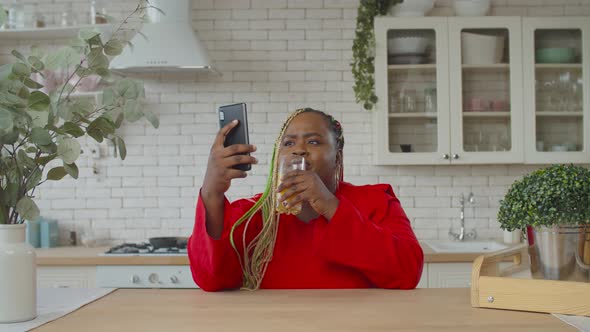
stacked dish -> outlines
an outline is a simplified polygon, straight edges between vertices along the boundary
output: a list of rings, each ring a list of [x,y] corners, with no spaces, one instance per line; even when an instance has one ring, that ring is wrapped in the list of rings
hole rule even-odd
[[[479,65],[500,63],[502,61],[504,50],[504,36],[489,35],[467,32],[461,32],[462,54],[462,64],[475,64]]]
[[[537,63],[570,63],[574,62],[576,54],[576,50],[573,48],[560,47],[556,48],[541,48],[536,50],[535,54]]]
[[[429,42],[428,38],[421,36],[415,36],[411,35],[405,36],[394,36],[388,40],[388,48],[389,64],[418,64],[428,62],[428,54],[426,50]]]

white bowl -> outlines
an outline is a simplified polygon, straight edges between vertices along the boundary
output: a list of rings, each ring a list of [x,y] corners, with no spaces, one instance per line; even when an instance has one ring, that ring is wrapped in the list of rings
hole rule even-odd
[[[428,44],[428,38],[419,36],[396,36],[388,39],[388,54],[391,55],[414,54],[420,54],[424,53]]]
[[[393,16],[423,16],[431,10],[434,6],[434,0],[404,0],[404,2],[395,5],[390,8],[389,14]]]
[[[490,0],[454,0],[454,4],[455,14],[458,16],[485,16],[489,12],[490,6]]]
[[[461,51],[463,64],[479,64],[477,65],[501,63],[504,51],[504,37],[502,36],[486,35],[466,32],[461,32],[461,42],[462,46]]]

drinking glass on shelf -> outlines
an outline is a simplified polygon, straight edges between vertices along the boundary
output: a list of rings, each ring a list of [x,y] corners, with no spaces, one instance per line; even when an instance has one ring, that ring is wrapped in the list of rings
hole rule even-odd
[[[405,113],[409,113],[416,112],[416,93],[415,89],[403,89],[400,96],[401,102],[401,111]]]
[[[399,100],[400,93],[397,91],[390,91],[389,96],[389,112],[392,113],[399,113],[401,112],[400,107],[400,98]]]
[[[424,111],[427,113],[436,113],[437,107],[437,92],[436,88],[426,88],[424,91]]]
[[[571,86],[572,90],[572,97],[570,105],[570,110],[574,112],[578,112],[582,111],[583,105],[583,91],[582,78],[580,77],[573,81]]]
[[[571,83],[571,76],[569,72],[565,72],[559,75],[559,81],[558,87],[559,99],[559,111],[564,112],[569,111],[571,102],[571,90],[572,92]]]
[[[305,157],[298,155],[282,155],[279,160],[278,179],[278,186],[282,183],[283,176],[292,171],[299,170],[305,170]],[[282,214],[290,214],[297,215],[301,212],[302,208],[302,203],[298,203],[297,205],[288,208],[284,205],[289,201],[287,200],[279,203],[279,198],[285,193],[285,189],[277,194],[277,200],[276,212]]]
[[[77,25],[77,18],[72,8],[72,3],[68,3],[66,10],[62,13],[61,22],[61,26],[63,27],[68,26],[72,26]]]

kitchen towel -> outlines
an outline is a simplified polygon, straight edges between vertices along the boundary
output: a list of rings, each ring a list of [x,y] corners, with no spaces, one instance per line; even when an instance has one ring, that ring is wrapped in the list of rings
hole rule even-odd
[[[28,331],[59,318],[69,313],[114,291],[116,288],[37,288],[37,311],[38,315],[35,319],[25,322],[6,324],[0,324],[0,331],[5,332],[17,332]]]
[[[584,332],[590,332],[590,317],[581,316],[577,316],[558,314],[551,314],[554,316],[558,318],[568,324]]]

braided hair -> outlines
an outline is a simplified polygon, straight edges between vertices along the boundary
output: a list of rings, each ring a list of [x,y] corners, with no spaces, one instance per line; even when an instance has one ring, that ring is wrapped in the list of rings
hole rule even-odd
[[[322,115],[327,122],[330,130],[335,139],[337,152],[342,153],[344,142],[343,132],[341,124],[330,115],[321,111],[310,108],[303,108],[297,110],[290,115],[283,125],[274,146],[265,190],[260,198],[232,227],[230,233],[230,242],[239,259],[243,274],[242,289],[255,290],[259,288],[269,263],[272,258],[277,235],[280,215],[275,212],[276,200],[275,192],[278,186],[278,156],[284,134],[291,121],[299,114],[307,112],[312,112]],[[246,244],[246,238],[247,230],[253,218],[260,210],[262,214],[262,230],[254,237],[250,243]],[[234,241],[233,235],[237,228],[245,222],[242,238],[244,246],[241,254]],[[343,175],[342,158],[336,168],[334,193],[336,191]]]

